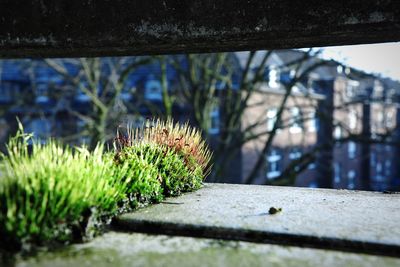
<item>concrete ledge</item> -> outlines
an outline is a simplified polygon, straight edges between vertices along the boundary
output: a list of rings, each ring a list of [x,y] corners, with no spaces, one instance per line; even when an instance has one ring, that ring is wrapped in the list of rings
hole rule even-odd
[[[128,214],[122,215],[114,221],[114,229],[118,231],[133,231],[138,232],[186,236],[245,241],[327,249],[382,255],[400,256],[400,229],[398,225],[400,214],[397,209],[400,205],[400,195],[369,192],[358,192],[343,190],[334,190],[244,185],[206,184],[204,188],[197,192],[189,194]],[[269,214],[270,207],[282,208],[281,212],[273,215]]]
[[[193,0],[183,1],[177,0],[151,1],[103,0],[93,1],[89,0],[25,1],[3,0],[0,4],[0,57],[59,57],[135,55],[192,52],[210,52],[240,50],[306,47],[396,41],[400,41],[400,3],[395,0],[346,1],[322,1],[308,0],[304,1],[282,0],[234,0],[226,1],[204,0]]]
[[[233,267],[238,266],[242,267],[275,266],[295,267],[304,266],[350,266],[355,267],[400,266],[400,259],[396,258],[331,251],[263,244],[257,244],[234,241],[226,241],[198,238],[161,236],[155,236],[140,234],[114,233],[110,232],[88,243],[75,245],[56,251],[38,253],[35,257],[19,258],[9,264],[13,266],[20,267],[26,266],[33,267],[68,267],[72,266],[89,267],[94,266],[98,267],[109,266],[117,267],[128,266],[147,266],[151,267],[164,266],[186,266]]]

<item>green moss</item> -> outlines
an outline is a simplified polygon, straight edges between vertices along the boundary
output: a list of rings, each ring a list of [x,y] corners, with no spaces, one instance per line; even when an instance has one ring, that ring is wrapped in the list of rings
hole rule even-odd
[[[185,155],[178,153],[168,147],[164,147],[154,144],[140,143],[136,145],[124,148],[118,155],[116,161],[120,164],[129,164],[131,169],[152,169],[152,171],[141,175],[138,172],[130,176],[137,178],[132,181],[132,186],[129,190],[140,199],[144,199],[151,202],[159,201],[162,194],[166,196],[176,196],[184,192],[192,191],[201,187],[204,176],[201,166],[196,166],[193,159],[189,156],[186,156],[192,160],[190,169],[185,161]],[[143,166],[132,166],[132,164],[139,164]],[[150,163],[150,165],[145,165]]]
[[[18,247],[24,242],[30,243],[45,244],[56,241],[65,242],[79,238],[85,234],[89,220],[93,215],[99,218],[109,216],[116,213],[118,209],[117,203],[124,198],[125,187],[121,180],[120,171],[115,168],[113,163],[103,156],[103,150],[100,146],[92,153],[83,148],[74,151],[51,141],[47,145],[33,144],[31,155],[28,155],[28,142],[14,139],[9,147],[9,155],[3,158],[1,169],[2,173],[0,195],[0,232],[3,240],[5,239],[4,245]]]
[[[133,146],[135,147],[129,147],[118,153],[114,160],[115,160],[117,165],[121,170],[125,170],[124,181],[127,186],[126,193],[130,201],[129,201],[131,208],[135,208],[141,205],[161,201],[163,198],[163,190],[159,176],[159,172],[157,168],[157,162],[159,159],[153,151],[145,147]]]
[[[158,142],[138,142],[124,147],[117,152],[105,153],[103,147],[99,145],[93,152],[83,148],[70,149],[50,140],[45,146],[34,142],[29,153],[29,144],[32,140],[31,136],[24,133],[22,129],[8,143],[8,155],[1,155],[0,168],[0,227],[1,244],[7,249],[20,249],[24,244],[49,245],[56,243],[67,243],[95,235],[100,226],[119,213],[131,210],[144,205],[161,201],[166,196],[175,196],[187,191],[191,191],[199,188],[205,175],[201,164],[197,163],[193,156],[182,150],[177,150]]]

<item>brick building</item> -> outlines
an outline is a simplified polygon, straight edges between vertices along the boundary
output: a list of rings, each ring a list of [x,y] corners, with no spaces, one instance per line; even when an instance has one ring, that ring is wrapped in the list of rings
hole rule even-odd
[[[309,73],[306,78],[296,83],[293,87],[282,115],[282,120],[290,125],[280,125],[270,148],[264,156],[261,149],[269,135],[244,145],[242,150],[243,156],[243,169],[242,176],[245,180],[259,156],[265,157],[265,161],[254,182],[259,183],[269,183],[289,173],[284,172],[291,163],[311,151],[315,150],[315,160],[308,163],[301,173],[289,181],[299,186],[346,188],[352,189],[383,190],[397,189],[399,185],[399,166],[397,162],[399,133],[397,92],[400,88],[400,84],[396,81],[367,74],[332,61],[324,62],[316,58],[310,58],[304,63],[302,69],[305,69],[313,64],[322,64]],[[287,89],[284,85],[288,82],[282,74],[277,74],[277,69],[272,69],[268,79],[260,87],[260,93],[254,94],[251,101],[255,103],[265,103],[248,110],[243,125],[250,125],[263,113],[266,121],[255,132],[272,131],[278,109]],[[278,51],[270,65],[284,65],[288,62],[301,58],[304,53],[297,51]],[[280,68],[281,72],[290,73],[290,69]]]
[[[279,181],[282,175],[286,178],[285,182],[301,186],[383,190],[398,188],[400,182],[397,158],[400,151],[398,141],[400,137],[399,125],[400,118],[397,92],[400,88],[399,82],[366,74],[332,61],[323,61],[314,56],[306,57],[303,52],[290,50],[272,52],[265,66],[264,80],[257,84],[257,89],[249,98],[249,107],[245,110],[240,127],[243,132],[253,124],[257,124],[249,133],[259,137],[245,143],[234,157],[224,182],[245,182],[257,160],[261,157],[262,166],[250,182],[262,184]],[[60,88],[68,88],[66,82],[47,66],[35,61],[35,68],[24,68],[26,62],[7,60],[1,62],[0,103],[1,116],[0,127],[0,138],[4,138],[15,129],[15,116],[21,117],[27,131],[32,131],[43,140],[51,136],[63,136],[80,134],[85,129],[85,123],[68,112],[70,110],[78,110],[84,114],[90,105],[88,97],[81,91],[74,88],[62,92],[63,97],[59,98]],[[139,68],[130,76],[120,97],[127,107],[125,121],[139,122],[153,114],[152,106],[162,113],[161,103],[163,99],[159,65],[149,64]],[[210,124],[206,134],[213,148],[218,145],[224,113],[220,108],[210,110]],[[192,116],[190,107],[178,101],[173,108],[174,119],[184,121]],[[243,71],[249,52],[230,53],[233,68]],[[168,66],[167,79],[171,89],[178,84],[175,70]],[[271,145],[263,154],[263,149],[273,127],[277,128]],[[256,69],[266,52],[260,51],[250,67],[252,71]],[[279,123],[275,126],[280,107],[289,87],[291,92],[287,97]],[[219,84],[215,96],[223,103],[224,87]],[[304,73],[297,82],[293,83],[294,76]],[[89,142],[85,136],[80,136],[78,142]],[[297,71],[295,62],[301,60],[302,64]],[[75,72],[73,66],[67,64],[68,71]]]

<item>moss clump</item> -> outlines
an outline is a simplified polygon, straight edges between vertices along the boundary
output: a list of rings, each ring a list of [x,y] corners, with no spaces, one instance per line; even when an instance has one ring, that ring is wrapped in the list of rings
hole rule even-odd
[[[193,134],[193,130],[168,122],[171,130],[179,129],[183,140],[192,141],[196,138],[197,145],[201,143],[201,153],[188,150],[148,136],[138,141],[138,135],[130,135],[126,137],[117,136],[115,144],[116,152],[105,152],[102,146],[98,146],[93,152],[83,148],[70,149],[50,140],[44,145],[33,142],[31,146],[32,137],[21,130],[9,142],[7,155],[1,155],[0,168],[0,226],[1,246],[5,249],[19,250],[26,245],[51,245],[83,240],[92,235],[115,215],[151,203],[159,202],[166,196],[175,196],[187,191],[198,189],[207,174],[208,162],[211,158],[206,145],[199,140],[199,133]],[[148,134],[149,128],[143,127],[135,133]],[[164,129],[167,124],[158,122]]]
[[[161,185],[164,196],[175,196],[185,192],[194,190],[199,188],[205,176],[207,176],[211,167],[209,164],[211,158],[211,154],[205,142],[202,140],[200,132],[186,124],[182,125],[176,124],[171,120],[163,121],[158,120],[154,121],[148,121],[141,127],[136,129],[128,128],[125,134],[118,133],[115,144],[115,148],[118,152],[115,157],[115,160],[118,164],[133,161],[137,158],[146,158],[146,161],[152,162],[158,171],[157,178]]]
[[[160,146],[166,151],[172,151],[178,154],[182,157],[186,167],[190,170],[192,170],[197,167],[201,168],[203,173],[207,175],[211,168],[210,161],[212,156],[205,142],[202,138],[201,134],[197,129],[192,127],[187,124],[176,124],[171,120],[162,121],[160,120],[155,120],[151,121],[147,121],[142,127],[134,129],[128,128],[125,135],[118,133],[115,144],[116,151],[128,147],[136,146],[139,144],[154,144]]]
[[[158,202],[162,200],[164,196],[160,178],[159,177],[159,171],[157,167],[157,162],[159,159],[153,151],[144,147],[143,150],[136,146],[129,149],[125,149],[114,156],[115,165],[121,169],[126,169],[124,178],[124,182],[127,186],[126,191],[126,195],[129,200],[129,208],[137,208],[138,206],[145,205],[149,203]]]
[[[73,151],[50,140],[46,145],[33,144],[31,153],[28,153],[28,144],[29,136],[19,132],[17,136],[11,140],[8,149],[8,156],[2,155],[0,189],[0,233],[3,245],[18,248],[24,243],[45,244],[56,242],[64,242],[81,237],[86,233],[89,218],[95,213],[98,218],[116,213],[118,208],[117,203],[124,199],[125,186],[121,181],[121,171],[116,168],[112,162],[103,156],[103,150],[101,146],[97,147],[93,153],[84,148]]]
[[[185,156],[181,153],[177,153],[173,150],[156,144],[140,142],[132,146],[125,147],[117,154],[115,159],[118,165],[127,164],[132,171],[127,178],[129,181],[128,191],[131,196],[139,202],[156,202],[161,200],[163,196],[176,196],[184,192],[192,191],[196,189],[200,188],[204,175],[201,167],[193,163],[192,169],[189,169],[185,162]],[[146,168],[153,171],[144,173],[136,170],[142,169]]]

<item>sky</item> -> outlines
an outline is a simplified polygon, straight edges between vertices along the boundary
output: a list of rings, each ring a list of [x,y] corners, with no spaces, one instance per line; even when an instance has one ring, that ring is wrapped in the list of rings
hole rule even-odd
[[[333,59],[346,65],[370,73],[381,74],[382,76],[391,78],[400,81],[400,41],[395,43],[386,43],[362,45],[340,46],[327,47],[323,48],[322,57],[326,59]]]

